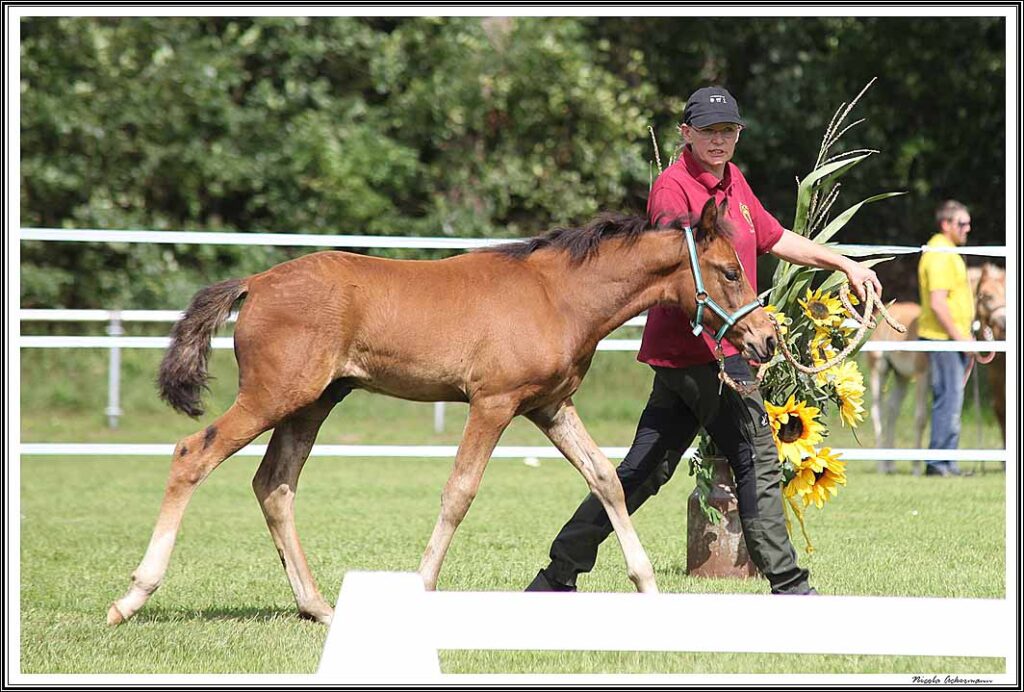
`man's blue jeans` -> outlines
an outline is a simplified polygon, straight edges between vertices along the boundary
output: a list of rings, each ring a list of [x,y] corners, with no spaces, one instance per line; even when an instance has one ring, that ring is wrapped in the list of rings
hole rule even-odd
[[[964,396],[964,379],[969,355],[961,352],[929,352],[930,379],[933,397],[931,422],[930,449],[954,449],[958,448],[961,426],[961,414]],[[958,470],[956,462],[951,460],[945,461],[928,461],[928,466],[939,472],[943,470],[954,471]]]

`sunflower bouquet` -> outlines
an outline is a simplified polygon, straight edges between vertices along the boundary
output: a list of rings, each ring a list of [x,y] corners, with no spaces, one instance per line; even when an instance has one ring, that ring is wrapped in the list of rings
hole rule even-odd
[[[783,471],[783,502],[798,520],[809,552],[814,551],[804,523],[804,511],[812,505],[820,510],[847,482],[845,463],[826,442],[829,432],[823,418],[834,406],[841,424],[856,428],[864,419],[864,381],[855,361],[849,359],[813,374],[801,372],[780,354],[769,363],[761,388],[770,425]],[[791,354],[802,354],[817,367],[825,364],[846,348],[855,331],[844,316],[841,303],[830,291],[808,289],[792,305],[770,306]]]
[[[783,503],[798,521],[809,553],[814,550],[805,527],[805,513],[812,505],[821,510],[847,483],[845,463],[827,443],[829,432],[825,419],[831,409],[837,412],[840,425],[856,428],[865,418],[863,376],[852,358],[858,346],[850,343],[858,334],[859,324],[850,317],[836,292],[846,276],[838,271],[818,282],[817,269],[781,262],[775,271],[766,309],[775,320],[789,353],[802,361],[803,371],[782,353],[777,352],[764,371],[761,390],[783,473]],[[842,124],[871,83],[848,105],[839,106],[826,132],[812,173],[799,182],[793,231],[827,245],[863,205],[903,193],[885,193],[865,199],[830,219],[829,213],[838,196],[840,176],[877,151],[859,149],[832,156],[828,153],[844,133],[862,120],[843,128]],[[707,459],[716,452],[709,438],[704,436],[690,469],[697,478],[698,493],[712,474]],[[710,521],[718,521],[705,502],[700,502]],[[889,258],[866,261],[868,267]],[[848,357],[836,363],[836,357],[846,351]],[[857,304],[856,298],[850,295],[850,303]]]

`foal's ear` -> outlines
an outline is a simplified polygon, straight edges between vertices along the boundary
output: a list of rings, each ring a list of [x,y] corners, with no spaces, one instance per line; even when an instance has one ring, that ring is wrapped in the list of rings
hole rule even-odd
[[[713,239],[717,234],[717,225],[720,209],[716,207],[715,200],[711,196],[702,209],[699,226],[702,238],[707,239]]]

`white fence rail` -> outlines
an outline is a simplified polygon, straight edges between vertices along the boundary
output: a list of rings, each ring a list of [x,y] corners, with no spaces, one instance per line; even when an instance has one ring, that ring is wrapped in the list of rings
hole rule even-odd
[[[523,238],[476,238],[345,235],[184,231],[21,228],[20,240],[63,242],[100,242],[111,243],[233,245],[306,247],[392,248],[464,250],[523,240]],[[853,256],[864,256],[884,254],[912,254],[922,252],[940,252],[993,257],[1006,257],[1006,249],[1002,246],[976,246],[952,248],[932,248],[925,246],[834,244],[833,248],[842,253]]]
[[[416,573],[349,572],[345,575],[318,670],[322,683],[455,682],[459,677],[440,674],[439,649],[701,652],[708,651],[852,655],[1009,657],[1014,636],[1014,609],[1008,600],[826,596],[810,598],[749,595],[581,593],[425,592],[420,577]],[[830,625],[822,636],[786,636],[784,624],[804,617]],[[772,622],[779,636],[765,636],[761,629],[730,627],[728,637],[722,637],[713,623]],[[608,623],[643,623],[625,633]]]

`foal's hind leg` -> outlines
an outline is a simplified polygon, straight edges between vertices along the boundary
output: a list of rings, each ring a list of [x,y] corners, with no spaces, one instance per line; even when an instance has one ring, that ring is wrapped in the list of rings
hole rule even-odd
[[[150,542],[141,563],[133,573],[131,585],[127,593],[110,606],[107,617],[108,624],[116,625],[133,616],[146,602],[160,584],[165,574],[184,512],[195,489],[219,464],[268,428],[268,423],[238,405],[237,401],[209,427],[178,442],[174,451],[171,468],[159,514]]]
[[[585,478],[592,492],[602,503],[622,548],[627,566],[628,575],[641,593],[658,593],[652,566],[634,529],[626,507],[622,488],[614,468],[585,429],[570,399],[552,409],[531,412],[528,416],[548,437]]]
[[[465,516],[475,496],[486,465],[497,442],[514,415],[516,406],[506,403],[495,405],[475,402],[471,404],[466,425],[453,468],[442,494],[442,508],[419,567],[419,572],[427,590],[435,590],[442,562],[449,547],[455,531]]]
[[[266,454],[253,480],[252,484],[295,597],[300,615],[327,624],[331,621],[333,610],[319,592],[309,567],[297,533],[294,518],[294,500],[299,476],[322,424],[338,399],[325,395],[321,399],[287,418],[276,426]]]

